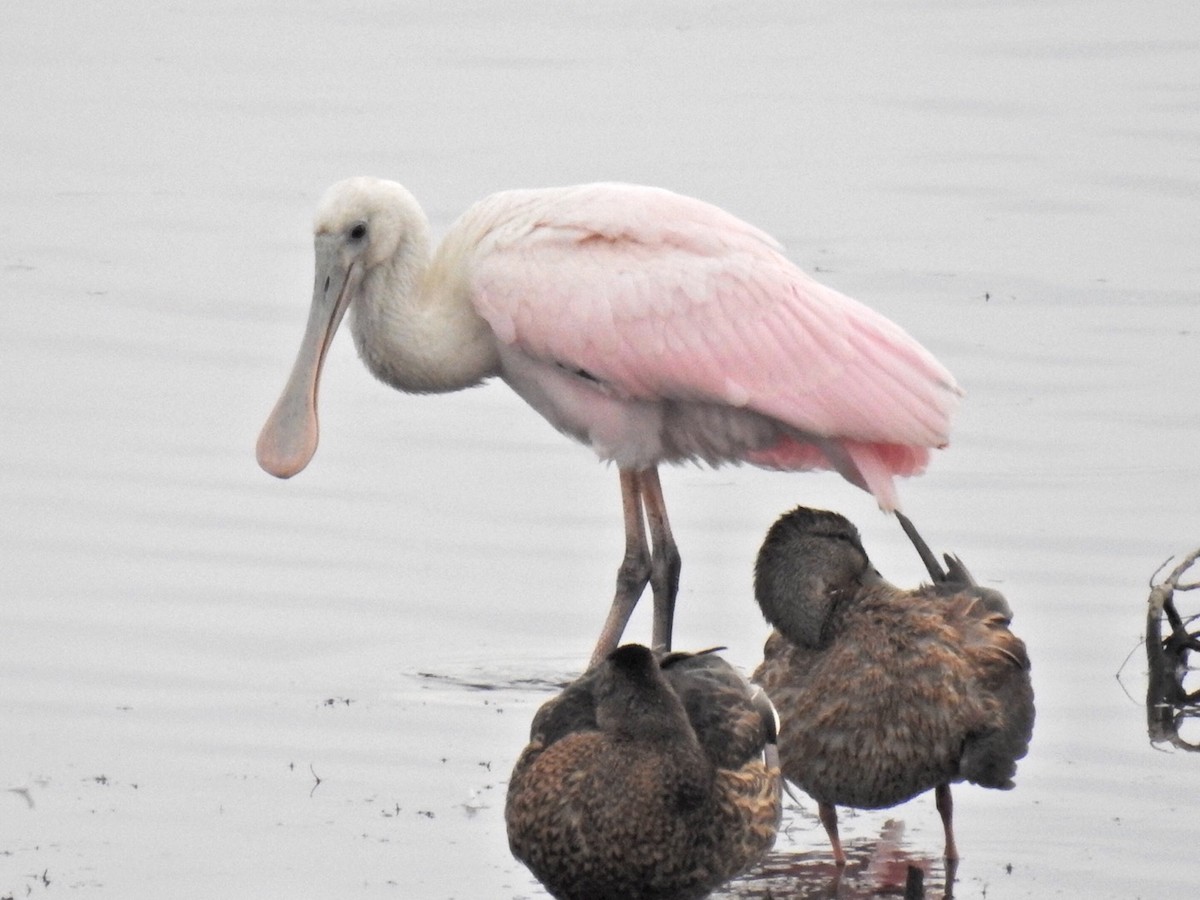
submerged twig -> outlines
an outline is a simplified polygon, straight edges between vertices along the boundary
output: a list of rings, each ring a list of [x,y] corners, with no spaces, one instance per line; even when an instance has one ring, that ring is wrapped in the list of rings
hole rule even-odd
[[[1200,651],[1200,631],[1188,633],[1187,625],[1197,617],[1191,616],[1185,621],[1175,607],[1175,592],[1200,589],[1200,581],[1184,582],[1183,577],[1200,556],[1199,547],[1180,561],[1165,579],[1157,583],[1153,581],[1171,560],[1164,562],[1151,578],[1151,588],[1148,600],[1145,643],[1149,673],[1146,704],[1149,737],[1153,743],[1167,742],[1182,749],[1200,752],[1200,745],[1185,741],[1179,734],[1180,723],[1185,719],[1200,716],[1200,691],[1189,692],[1183,683],[1189,670],[1188,655],[1191,651]],[[1165,616],[1168,627],[1164,637],[1162,624]]]

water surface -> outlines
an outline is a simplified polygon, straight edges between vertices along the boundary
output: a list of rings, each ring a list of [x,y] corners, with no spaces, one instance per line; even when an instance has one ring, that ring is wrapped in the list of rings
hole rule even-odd
[[[906,325],[969,389],[950,449],[901,493],[931,543],[958,552],[983,581],[1007,593],[1033,660],[1039,722],[1015,792],[958,789],[959,897],[1191,897],[1199,758],[1150,746],[1145,736],[1144,665],[1137,649],[1149,577],[1164,559],[1200,544],[1197,389],[1200,385],[1200,13],[1193,3],[665,3],[184,3],[39,4],[10,9],[0,40],[0,417],[0,634],[0,896],[194,897],[241,896],[536,897],[542,892],[506,850],[502,793],[535,707],[584,662],[606,606],[621,548],[616,475],[553,431],[500,384],[445,398],[401,397],[369,379],[344,335],[333,347],[322,391],[323,445],[309,470],[283,484],[256,469],[252,443],[288,371],[304,321],[311,278],[311,207],[329,181],[364,172],[405,181],[441,231],[471,200],[497,189],[612,178],[663,185],[719,203],[780,237],[799,264]],[[683,468],[663,476],[685,565],[677,637],[680,647],[725,644],[732,661],[753,668],[767,632],[750,598],[751,559],[771,520],[797,502],[839,509],[858,524],[877,563],[895,582],[916,583],[922,571],[895,524],[835,476]],[[813,804],[803,803],[765,871],[724,896],[824,896],[833,873]],[[928,861],[942,845],[931,797],[895,810],[843,818],[854,861],[840,896],[869,892],[887,819],[904,822],[897,853]]]

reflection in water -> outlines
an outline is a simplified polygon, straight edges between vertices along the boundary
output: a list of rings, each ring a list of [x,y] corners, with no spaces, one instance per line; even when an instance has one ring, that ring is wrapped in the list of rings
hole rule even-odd
[[[1200,742],[1187,740],[1180,732],[1193,720],[1200,721],[1200,689],[1190,690],[1185,683],[1190,672],[1188,660],[1191,651],[1200,650],[1200,630],[1188,631],[1188,626],[1200,616],[1195,614],[1184,619],[1175,607],[1174,596],[1176,590],[1185,591],[1200,588],[1200,582],[1185,582],[1181,580],[1200,555],[1198,548],[1184,558],[1161,583],[1152,586],[1148,602],[1145,642],[1149,669],[1146,706],[1149,737],[1152,743],[1168,743],[1185,750],[1200,751]],[[1168,622],[1164,636],[1163,618]]]
[[[713,897],[745,900],[789,900],[795,898],[837,898],[841,900],[886,896],[952,898],[956,864],[927,856],[913,855],[901,848],[904,826],[900,820],[888,820],[882,827],[878,840],[847,841],[843,846],[847,856],[847,865],[839,868],[828,850],[802,852],[777,849],[752,871],[716,893]]]

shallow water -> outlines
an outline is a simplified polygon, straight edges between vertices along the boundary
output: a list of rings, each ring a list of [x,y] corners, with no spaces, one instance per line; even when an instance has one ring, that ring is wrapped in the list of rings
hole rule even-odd
[[[1034,664],[1038,727],[1012,793],[957,789],[958,897],[1191,897],[1200,757],[1151,747],[1146,738],[1140,636],[1148,579],[1163,560],[1200,544],[1197,389],[1200,384],[1200,10],[1190,2],[722,4],[226,4],[35,4],[9,10],[0,37],[0,417],[0,635],[0,896],[249,896],[534,897],[542,892],[506,850],[503,789],[535,708],[587,658],[621,552],[616,476],[555,433],[501,385],[438,399],[400,396],[371,381],[344,336],[333,347],[322,390],[323,443],[310,469],[283,484],[256,469],[253,440],[289,369],[306,313],[311,274],[309,226],[314,199],[334,178],[365,172],[404,180],[441,230],[473,199],[496,189],[608,178],[660,184],[719,203],[778,236],[801,265],[902,323],[948,364],[968,390],[950,450],[901,492],[932,544],[952,550],[1010,599]],[[727,645],[729,659],[752,668],[767,632],[750,598],[750,563],[769,522],[796,502],[839,509],[858,524],[879,567],[900,584],[922,575],[898,528],[835,476],[681,469],[663,475],[684,560],[677,645]],[[767,869],[721,896],[828,896],[832,872],[813,804],[801,804]],[[893,811],[844,818],[854,862],[839,897],[872,891],[885,821],[904,820],[900,852],[927,861],[941,846],[931,797]],[[945,884],[935,859],[928,884]]]

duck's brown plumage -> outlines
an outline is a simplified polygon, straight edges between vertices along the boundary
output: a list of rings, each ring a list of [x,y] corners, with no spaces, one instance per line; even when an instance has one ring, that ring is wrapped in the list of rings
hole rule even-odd
[[[780,751],[785,776],[817,800],[839,862],[844,858],[836,835],[836,805],[882,809],[936,788],[946,830],[946,856],[957,858],[951,825],[949,783],[965,780],[991,788],[1011,789],[1017,761],[1027,752],[1035,712],[1025,644],[1009,630],[1009,606],[997,592],[976,585],[959,561],[950,559],[950,574],[934,585],[904,591],[883,580],[871,566],[855,528],[839,514],[800,508],[781,518],[771,530],[757,559],[756,597],[776,631],[767,639],[763,662],[753,676],[775,703],[781,715]]]
[[[700,898],[755,863],[773,844],[781,812],[779,771],[773,713],[764,697],[715,654],[672,654],[659,663],[645,646],[625,645],[543,706],[535,717],[530,741],[517,762],[509,785],[506,818],[511,849],[556,898],[571,899]]]

